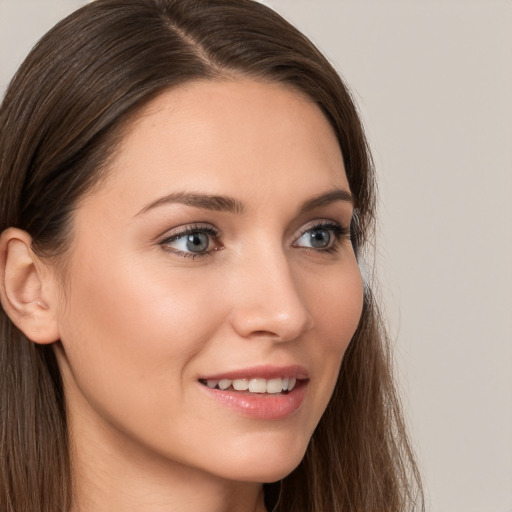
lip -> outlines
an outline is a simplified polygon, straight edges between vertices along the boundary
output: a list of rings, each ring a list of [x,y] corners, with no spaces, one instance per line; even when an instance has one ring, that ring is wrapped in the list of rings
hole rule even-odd
[[[216,380],[227,379],[231,380],[238,379],[265,378],[263,379],[284,378],[295,378],[298,380],[305,380],[309,379],[309,373],[306,368],[300,365],[277,366],[269,365],[261,365],[248,368],[234,370],[216,374],[200,375],[199,380]]]
[[[294,415],[299,411],[305,399],[309,380],[309,372],[303,367],[298,365],[284,366],[270,366],[266,365],[202,376],[198,381],[199,386],[206,395],[222,406],[227,408],[238,414],[254,419],[269,420],[275,420],[284,419]],[[269,379],[280,377],[285,378],[296,378],[297,382],[294,388],[286,394],[252,393],[230,389],[226,390],[213,389],[208,387],[200,382],[205,380],[238,379],[260,378]]]

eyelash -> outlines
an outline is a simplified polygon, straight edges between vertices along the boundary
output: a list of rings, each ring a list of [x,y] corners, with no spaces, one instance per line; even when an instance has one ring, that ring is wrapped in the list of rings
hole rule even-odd
[[[297,240],[309,232],[322,229],[329,231],[334,235],[334,239],[329,247],[321,249],[309,248],[312,250],[323,253],[331,254],[336,252],[339,248],[340,243],[344,240],[351,240],[351,229],[336,222],[328,221],[322,221],[320,222],[308,227],[303,230]]]
[[[195,224],[188,226],[182,230],[164,239],[160,244],[163,249],[170,253],[176,254],[185,258],[196,259],[202,257],[211,256],[211,253],[223,248],[221,244],[217,247],[213,249],[209,249],[202,253],[196,253],[183,251],[169,247],[170,243],[187,236],[198,233],[209,235],[209,238],[219,239],[221,234],[218,230],[211,226],[207,226]]]
[[[210,238],[218,240],[221,235],[220,231],[213,227],[195,224],[188,226],[182,230],[166,238],[160,242],[160,246],[166,251],[186,258],[195,259],[211,256],[213,252],[216,252],[224,247],[220,242],[215,248],[200,252],[195,253],[180,250],[169,247],[169,244],[181,238],[198,233],[205,234]],[[316,252],[331,254],[336,252],[339,248],[339,246],[343,239],[351,240],[351,229],[338,223],[330,221],[322,221],[308,227],[301,231],[293,245],[295,247],[300,248],[301,246],[296,245],[297,241],[307,233],[323,229],[331,232],[333,239],[329,247],[324,248],[302,247]]]

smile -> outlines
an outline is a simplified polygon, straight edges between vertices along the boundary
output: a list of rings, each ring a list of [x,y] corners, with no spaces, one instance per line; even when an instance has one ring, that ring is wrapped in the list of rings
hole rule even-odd
[[[290,378],[286,377],[284,378],[277,378],[267,379],[261,378],[243,379],[219,379],[221,380],[209,379],[205,380],[201,379],[200,382],[211,389],[242,391],[246,391],[250,393],[269,394],[285,394],[293,390],[297,382],[295,377]]]
[[[203,376],[197,380],[205,394],[216,403],[238,414],[260,420],[275,420],[284,419],[294,415],[300,410],[306,396],[310,380],[309,372],[304,367],[297,365],[283,367],[263,365],[215,375]]]

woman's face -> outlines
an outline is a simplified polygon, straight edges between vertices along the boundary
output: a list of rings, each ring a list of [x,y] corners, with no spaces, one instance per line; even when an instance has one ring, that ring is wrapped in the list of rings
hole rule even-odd
[[[104,184],[85,198],[75,212],[73,241],[58,318],[61,342],[56,348],[67,395],[72,440],[76,447],[100,447],[126,463],[149,464],[157,460],[170,469],[185,468],[224,479],[254,482],[272,481],[285,476],[300,462],[311,436],[332,394],[344,352],[358,324],[362,306],[362,283],[348,234],[353,209],[339,145],[327,121],[315,104],[283,86],[244,80],[192,83],[161,95],[133,122],[113,160],[111,172]]]

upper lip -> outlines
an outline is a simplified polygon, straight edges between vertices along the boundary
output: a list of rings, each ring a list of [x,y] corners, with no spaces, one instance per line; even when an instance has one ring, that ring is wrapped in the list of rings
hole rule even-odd
[[[304,380],[309,379],[309,374],[306,368],[300,365],[277,366],[269,365],[260,365],[247,368],[227,371],[221,373],[211,374],[201,376],[199,380],[218,380],[227,379],[231,380],[240,379],[245,379],[262,378],[267,380],[277,378],[294,378],[298,380]]]

